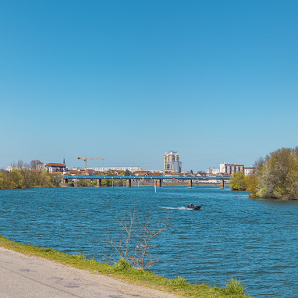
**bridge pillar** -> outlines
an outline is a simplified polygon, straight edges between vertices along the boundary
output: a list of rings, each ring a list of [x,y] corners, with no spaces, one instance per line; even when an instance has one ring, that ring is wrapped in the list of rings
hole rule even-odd
[[[95,186],[100,187],[102,186],[101,181],[101,179],[97,179],[97,185]]]
[[[77,187],[78,187],[78,185],[79,179],[74,179],[74,186]]]
[[[126,179],[126,186],[127,188],[131,188],[131,179]]]
[[[162,186],[162,179],[157,179],[156,183],[157,181],[157,188],[161,188]]]
[[[192,188],[192,180],[190,179],[188,183],[188,188]]]
[[[63,176],[60,183],[61,188],[62,187],[69,185],[68,184],[68,179],[65,179]]]
[[[221,180],[220,183],[220,189],[224,189],[224,184],[225,184],[224,180]]]

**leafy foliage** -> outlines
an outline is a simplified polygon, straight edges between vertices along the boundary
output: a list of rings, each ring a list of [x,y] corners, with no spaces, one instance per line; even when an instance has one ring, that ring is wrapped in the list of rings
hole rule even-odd
[[[118,262],[114,265],[114,271],[128,271],[132,269],[132,267],[128,260],[124,259],[125,258],[120,258]]]
[[[3,170],[0,170],[0,189],[19,189],[26,188],[47,187],[56,187],[60,185],[61,178],[53,175],[45,171],[35,172],[28,168],[23,168],[19,169],[13,169],[11,172]]]
[[[123,186],[124,179],[105,179],[105,178],[101,180],[101,185],[104,186],[108,187],[109,186]],[[116,174],[114,171],[109,169],[103,177],[106,176],[112,176],[110,177],[119,176],[124,176],[122,175]]]
[[[263,198],[275,198],[285,200],[298,200],[298,146],[294,149],[286,148],[282,148],[272,152],[263,159],[258,160],[255,165],[255,172],[251,178],[248,190],[252,192],[252,196]]]
[[[229,283],[227,283],[223,289],[225,294],[230,295],[238,295],[237,297],[244,295],[245,287],[240,283],[242,282],[232,279],[231,279]]]
[[[247,181],[246,177],[242,171],[241,171],[234,173],[230,180],[230,182],[229,184],[231,189],[234,190],[246,190],[247,188]]]

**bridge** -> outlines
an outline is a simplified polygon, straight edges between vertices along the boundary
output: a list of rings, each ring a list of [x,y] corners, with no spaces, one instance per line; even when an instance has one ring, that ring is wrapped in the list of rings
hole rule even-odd
[[[210,180],[220,180],[220,188],[223,189],[225,184],[225,181],[230,180],[231,177],[219,176],[203,177],[205,176],[152,176],[148,175],[150,176],[64,176],[63,178],[63,182],[67,184],[69,180],[74,180],[75,185],[77,184],[78,180],[82,179],[97,180],[97,187],[101,187],[101,181],[105,179],[120,180],[126,180],[126,187],[130,188],[131,186],[131,181],[134,180],[150,180],[155,182],[158,189],[162,187],[162,181],[165,180],[181,181],[188,180],[188,188],[192,188],[194,179],[195,180],[207,181]]]

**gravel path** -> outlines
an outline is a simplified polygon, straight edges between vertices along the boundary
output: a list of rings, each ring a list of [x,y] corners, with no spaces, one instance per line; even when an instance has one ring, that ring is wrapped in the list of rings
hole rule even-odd
[[[87,271],[64,265],[53,261],[25,255],[0,247],[0,298],[68,298],[72,297],[89,298],[128,298],[132,297],[157,298],[177,298],[177,296],[148,288],[134,285],[113,278],[98,274],[93,274]]]

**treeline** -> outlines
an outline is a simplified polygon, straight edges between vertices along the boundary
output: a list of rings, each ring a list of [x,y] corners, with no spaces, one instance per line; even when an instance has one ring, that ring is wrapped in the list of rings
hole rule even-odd
[[[247,190],[251,192],[250,197],[269,198],[273,198],[285,200],[298,200],[298,147],[293,149],[289,148],[282,148],[272,152],[264,158],[260,158],[254,165],[255,169],[252,175],[246,176],[241,171],[234,174],[230,181],[230,186],[232,190]]]
[[[5,189],[18,189],[27,188],[56,187],[60,186],[61,178],[53,175],[45,171],[34,171],[28,168],[22,168],[20,169],[14,169],[11,171],[0,170],[0,190]]]

